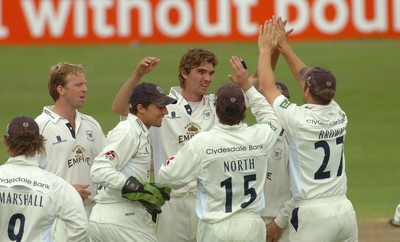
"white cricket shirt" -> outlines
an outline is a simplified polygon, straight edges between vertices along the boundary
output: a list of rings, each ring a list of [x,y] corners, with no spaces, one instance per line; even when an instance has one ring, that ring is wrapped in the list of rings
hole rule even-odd
[[[203,98],[194,109],[191,109],[189,103],[182,96],[180,87],[172,87],[170,91],[169,96],[176,99],[178,103],[167,106],[168,111],[168,115],[164,116],[161,127],[152,127],[150,130],[153,149],[154,171],[156,181],[158,181],[158,172],[162,164],[171,156],[176,154],[183,145],[199,132],[210,130],[216,124],[219,122],[215,112],[215,94],[204,95]],[[187,192],[196,192],[196,183],[192,183],[178,190],[173,190],[172,195],[184,194]]]
[[[211,223],[220,221],[238,213],[260,214],[264,207],[264,198],[263,191],[267,169],[267,159],[277,138],[281,131],[281,127],[271,107],[266,100],[253,86],[246,93],[253,113],[256,117],[258,123],[250,127],[243,123],[233,126],[218,124],[211,130],[199,133],[183,146],[175,156],[166,161],[159,171],[159,181],[176,188],[181,187],[193,181],[197,181],[197,199],[196,212],[200,220]]]
[[[47,157],[42,157],[47,161],[47,165],[46,169],[62,178],[71,184],[90,184],[89,189],[92,194],[89,198],[84,201],[84,205],[88,205],[93,203],[93,198],[96,192],[96,186],[92,182],[89,175],[91,166],[94,159],[105,145],[105,137],[100,125],[94,118],[76,111],[75,130],[73,130],[68,120],[51,111],[52,106],[44,107],[42,114],[35,119],[39,126],[40,132],[46,139],[45,148]]]
[[[283,207],[284,209],[284,203],[289,200],[290,200],[292,196],[290,187],[289,166],[289,155],[288,142],[286,133],[282,131],[273,147],[270,155],[268,159],[268,168],[266,180],[264,190],[266,205],[264,213],[262,215],[263,217],[274,218],[279,217],[278,220],[281,221],[279,225],[286,225],[289,218],[289,211],[280,212]]]
[[[95,199],[97,203],[117,203],[130,201],[122,197],[121,191],[128,177],[132,176],[145,181],[149,181],[150,170],[151,150],[149,139],[149,131],[139,118],[132,114],[128,114],[127,119],[118,123],[117,126],[108,133],[106,146],[96,158],[91,169],[91,177],[94,182],[100,185]]]
[[[68,236],[68,241],[87,241],[87,228],[88,220],[83,206],[81,197],[73,187],[61,178],[49,172],[38,167],[39,163],[38,157],[15,156],[8,159],[4,165],[0,166],[0,241],[12,241],[31,242],[52,241],[51,231],[51,227],[56,217],[64,221]]]
[[[292,191],[294,201],[332,197],[346,194],[347,186],[347,180],[345,170],[344,143],[345,140],[346,128],[348,121],[345,113],[333,99],[329,105],[306,104],[301,106],[289,102],[282,94],[274,100],[273,107],[284,129],[288,133],[289,141],[290,158],[289,167]]]

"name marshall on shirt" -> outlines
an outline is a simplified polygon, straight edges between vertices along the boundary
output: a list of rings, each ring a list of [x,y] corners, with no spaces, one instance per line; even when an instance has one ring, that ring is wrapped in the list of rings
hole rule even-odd
[[[44,207],[43,202],[43,196],[39,195],[31,194],[11,193],[6,192],[2,192],[1,194],[0,192],[0,204],[5,204],[22,205],[27,206]]]

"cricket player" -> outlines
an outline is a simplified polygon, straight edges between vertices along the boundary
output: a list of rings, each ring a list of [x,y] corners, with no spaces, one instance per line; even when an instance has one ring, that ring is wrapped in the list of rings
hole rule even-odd
[[[46,138],[45,149],[42,159],[47,161],[47,170],[59,176],[75,187],[81,197],[88,217],[94,204],[94,196],[96,192],[96,186],[90,179],[90,168],[95,158],[105,145],[105,137],[101,127],[97,121],[90,116],[81,113],[77,110],[84,106],[88,89],[84,66],[62,62],[53,66],[49,74],[48,83],[49,94],[55,102],[53,106],[47,106],[43,108],[43,112],[36,119],[40,129],[40,133]],[[56,220],[54,228],[54,239],[58,241],[66,241],[63,223],[62,221]]]
[[[161,127],[164,115],[168,114],[166,106],[177,102],[176,100],[164,94],[159,86],[151,83],[141,83],[133,89],[130,101],[131,108],[126,120],[121,121],[115,128],[108,133],[106,146],[96,158],[91,170],[91,179],[99,185],[98,193],[95,197],[96,202],[89,220],[89,234],[91,241],[134,241],[139,242],[152,241],[157,242],[153,227],[152,214],[161,212],[161,207],[169,197],[170,189],[158,184],[149,184],[151,151],[149,132],[150,127]]]
[[[10,156],[4,165],[0,165],[0,241],[38,242],[47,241],[52,241],[51,231],[51,227],[56,218],[62,220],[65,224],[66,234],[68,241],[82,242],[87,241],[87,226],[88,220],[80,197],[76,190],[63,179],[49,172],[39,168],[40,161],[39,155],[45,152],[44,137],[39,134],[39,128],[36,122],[30,117],[21,116],[12,119],[7,128],[7,134],[3,136],[3,141],[7,148]]]
[[[235,75],[228,75],[231,80],[239,85],[230,83],[222,85],[216,93],[216,112],[220,123],[210,130],[198,134],[194,137],[162,166],[158,174],[160,181],[175,188],[179,188],[191,182],[196,181],[198,187],[196,213],[199,218],[197,237],[197,241],[265,241],[266,235],[266,227],[260,215],[265,206],[263,190],[267,171],[267,159],[281,131],[281,127],[271,107],[266,100],[249,82],[247,73],[238,57],[234,56],[229,60]],[[252,112],[255,116],[258,124],[249,126],[242,122],[245,116],[246,106],[243,91],[248,99]]]
[[[347,189],[346,166],[344,152],[343,153],[347,122],[347,115],[333,99],[336,92],[336,79],[332,72],[322,67],[307,67],[303,62],[294,52],[288,44],[285,37],[277,38],[276,29],[281,31],[285,28],[281,18],[273,18],[260,27],[258,40],[259,54],[258,64],[259,68],[259,89],[271,104],[289,139],[290,160],[289,167],[291,183],[293,207],[290,218],[289,241],[309,242],[332,241],[358,241],[358,228],[355,212],[352,204],[346,196]],[[304,106],[297,106],[282,95],[276,87],[271,68],[262,68],[271,63],[268,62],[275,47],[281,52],[302,89],[304,102]]]
[[[390,224],[396,227],[400,227],[400,203],[396,208],[394,215],[389,221]]]
[[[153,152],[155,181],[158,181],[158,172],[162,164],[171,156],[177,153],[178,149],[198,133],[203,131],[210,130],[218,121],[215,112],[215,94],[206,94],[212,82],[215,68],[218,63],[218,58],[214,52],[201,48],[194,48],[188,50],[181,58],[179,66],[179,74],[180,87],[173,86],[170,90],[169,96],[177,100],[177,105],[168,105],[167,108],[169,114],[165,116],[161,127],[154,127],[150,129]],[[195,242],[198,218],[195,213],[196,199],[196,194],[197,190],[195,181],[184,187],[171,191],[171,200],[163,206],[163,212],[157,216],[157,222],[156,231],[157,239],[161,242]],[[135,76],[144,74],[139,65],[132,76],[133,77],[128,79],[114,99],[113,106],[113,110],[122,116],[126,116],[129,112],[128,101],[129,97],[128,93],[137,83]],[[147,70],[152,68],[160,62],[160,59],[153,57],[148,57],[143,60],[142,68]]]
[[[289,227],[288,225],[290,213],[285,206],[285,203],[291,199],[292,195],[290,187],[289,166],[289,158],[288,139],[286,134],[283,129],[276,142],[268,159],[268,170],[264,190],[266,207],[262,215],[263,220],[267,226],[267,241],[289,242]],[[276,85],[279,91],[289,100],[290,98],[289,90],[285,84],[281,82],[276,82]],[[277,227],[273,228],[268,227],[273,225],[277,225]],[[270,222],[275,221],[275,224]]]

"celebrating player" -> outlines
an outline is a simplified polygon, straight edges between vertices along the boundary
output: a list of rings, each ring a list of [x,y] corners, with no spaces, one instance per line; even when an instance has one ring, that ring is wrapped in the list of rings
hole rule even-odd
[[[285,204],[292,196],[290,186],[290,182],[288,166],[289,158],[288,139],[286,133],[283,129],[273,147],[272,151],[268,159],[268,167],[267,176],[264,188],[265,200],[265,209],[262,215],[263,220],[267,226],[267,242],[277,241],[282,242],[289,242],[289,231],[288,227],[289,217],[289,211],[286,209]],[[279,91],[289,100],[290,98],[289,90],[285,84],[281,82],[276,82],[276,85]],[[273,224],[272,221],[276,221]]]
[[[42,159],[47,161],[47,165],[46,169],[62,178],[74,186],[82,198],[85,209],[88,217],[94,204],[93,198],[96,191],[96,186],[90,181],[90,168],[94,159],[105,145],[105,138],[102,130],[98,122],[90,116],[81,113],[77,110],[84,106],[87,92],[87,82],[83,66],[64,62],[54,65],[49,73],[48,84],[49,93],[55,102],[54,106],[47,106],[43,108],[43,113],[35,119],[40,128],[40,133],[46,138],[45,151]],[[56,219],[53,233],[55,241],[66,241],[63,222]]]
[[[267,170],[267,159],[270,152],[281,131],[281,127],[271,107],[266,100],[249,82],[247,73],[238,57],[234,56],[229,60],[235,75],[228,75],[231,80],[238,84],[223,84],[216,93],[216,113],[220,123],[210,130],[198,134],[189,141],[172,157],[162,166],[159,172],[159,180],[175,188],[179,188],[191,182],[196,181],[198,187],[196,213],[199,218],[197,241],[265,241],[266,235],[266,228],[264,222],[261,218],[260,213],[264,207],[264,200],[263,191]],[[258,124],[250,126],[242,122],[245,116],[246,107],[244,91]]]
[[[107,145],[95,160],[91,170],[91,177],[94,182],[100,185],[95,199],[97,203],[94,207],[89,220],[89,234],[91,241],[157,241],[152,225],[151,215],[161,212],[161,207],[169,197],[170,188],[156,183],[149,183],[151,152],[149,137],[149,127],[161,127],[164,115],[168,114],[166,106],[177,102],[175,99],[165,95],[159,87],[151,83],[141,83],[134,88],[130,100],[131,108],[126,120],[122,121],[112,130],[107,134]]]
[[[352,203],[346,198],[347,182],[345,169],[346,165],[343,149],[345,138],[347,122],[346,114],[333,99],[336,92],[336,79],[332,72],[322,67],[307,67],[293,51],[286,41],[285,37],[276,37],[275,28],[282,30],[285,27],[281,18],[273,19],[260,26],[258,42],[259,52],[258,64],[259,68],[259,86],[260,90],[271,104],[289,138],[290,161],[289,166],[292,192],[293,196],[293,208],[290,220],[289,237],[291,241],[305,241],[309,242],[326,241],[358,241],[358,227],[355,213]],[[262,68],[269,64],[272,51],[276,46],[285,58],[291,70],[302,89],[305,105],[298,106],[291,102],[282,95],[276,87],[271,68]]]
[[[66,235],[68,241],[87,241],[87,217],[80,197],[76,190],[63,179],[49,172],[39,168],[39,155],[45,152],[45,141],[43,136],[39,134],[39,128],[36,122],[30,117],[21,116],[13,119],[9,124],[7,128],[7,134],[3,136],[3,141],[7,147],[10,156],[4,165],[0,165],[0,212],[1,216],[0,223],[0,241],[27,241],[31,242],[52,241],[50,232],[51,226],[57,217],[65,223]]]
[[[169,96],[178,100],[177,105],[167,105],[169,115],[164,117],[163,124],[160,128],[153,128],[150,130],[154,156],[154,172],[156,181],[158,181],[158,172],[162,164],[171,156],[177,153],[178,149],[199,132],[209,130],[218,122],[215,112],[215,99],[213,94],[206,95],[208,89],[211,84],[216,65],[218,64],[218,58],[214,53],[202,48],[189,49],[181,58],[179,68],[179,75],[180,87],[172,87],[170,91]],[[195,242],[198,219],[195,213],[196,197],[196,186],[194,182],[184,187],[171,192],[171,200],[163,206],[163,212],[158,215],[156,231],[157,239],[161,242]],[[128,101],[129,99],[129,91],[137,84],[136,77],[144,74],[143,71],[135,71],[131,78],[124,84],[115,98],[113,104],[113,110],[122,116],[126,116],[129,111]],[[158,58],[150,57],[144,60],[143,67],[150,68],[160,62]]]

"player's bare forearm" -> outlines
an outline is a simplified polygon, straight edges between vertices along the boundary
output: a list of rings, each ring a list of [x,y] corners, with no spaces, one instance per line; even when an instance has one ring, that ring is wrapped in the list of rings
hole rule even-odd
[[[140,61],[132,74],[129,78],[124,84],[119,91],[115,97],[113,101],[112,107],[113,111],[123,116],[127,116],[129,112],[129,99],[133,88],[138,85],[143,76],[148,73],[152,71],[160,61],[160,59],[155,57],[146,57]]]
[[[281,237],[282,233],[282,229],[273,221],[267,225],[267,241],[272,242],[278,242]]]
[[[87,199],[91,194],[92,193],[88,190],[86,190],[89,186],[89,184],[72,184],[72,185],[77,191],[81,197],[83,201],[84,200]]]

